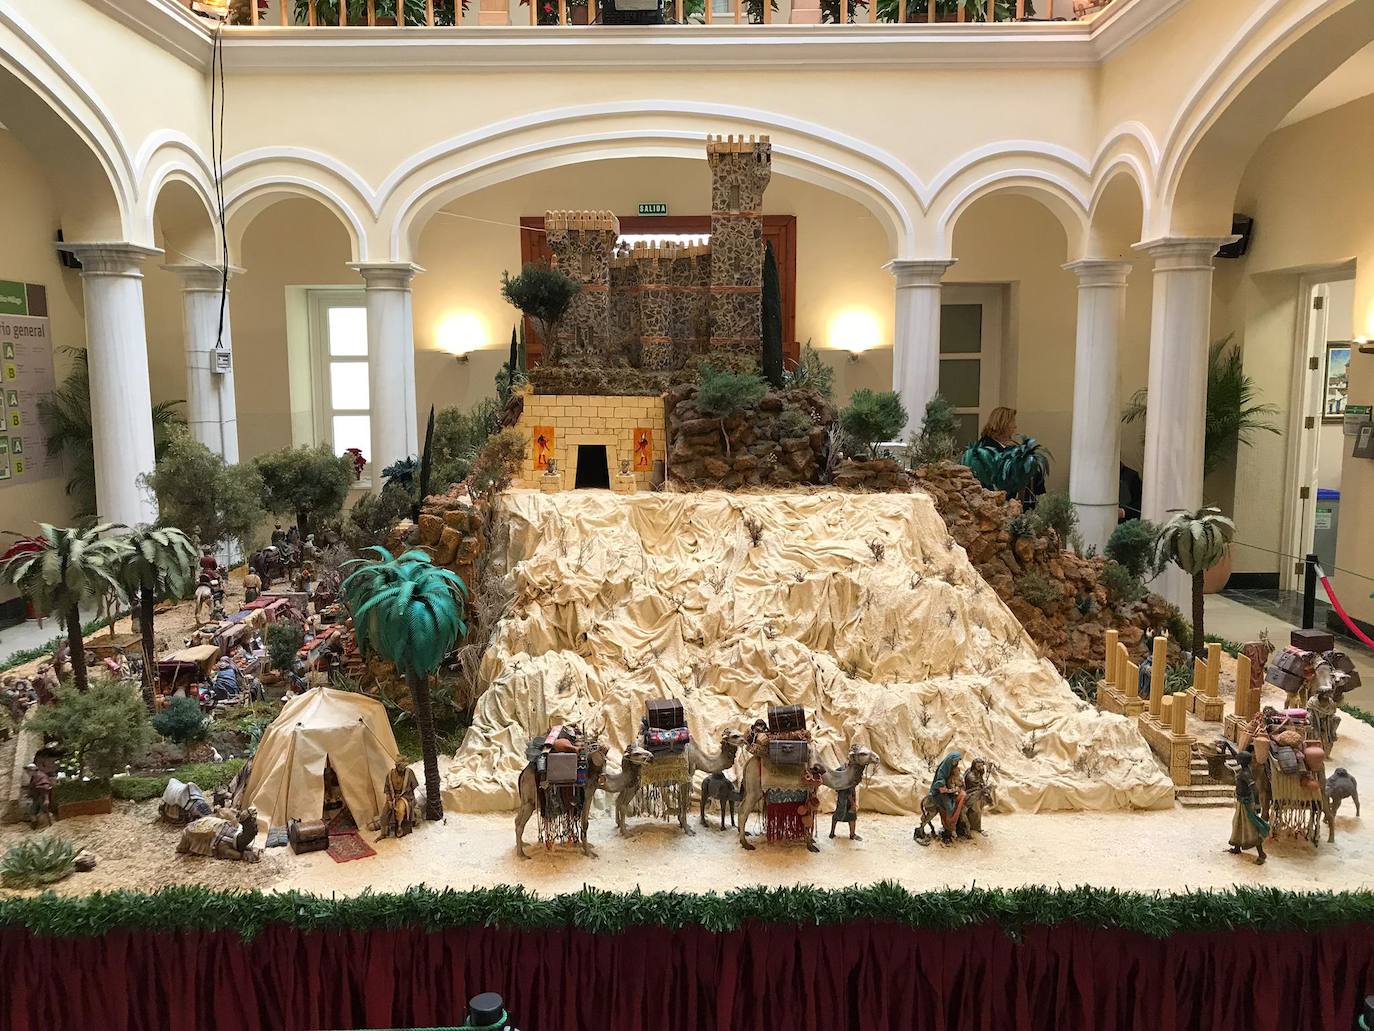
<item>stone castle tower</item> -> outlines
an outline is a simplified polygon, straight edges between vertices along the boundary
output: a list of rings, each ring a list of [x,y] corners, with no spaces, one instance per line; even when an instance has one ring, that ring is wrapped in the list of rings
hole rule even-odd
[[[764,250],[762,213],[763,197],[771,177],[771,144],[767,136],[732,137],[708,136],[707,153],[712,179],[710,310],[710,352],[731,352],[759,363],[761,351],[761,293]]]
[[[609,337],[611,322],[610,292],[612,251],[620,232],[619,220],[611,211],[550,211],[545,213],[544,225],[555,267],[582,285],[559,328],[557,363],[568,365],[603,366],[610,360],[612,342]]]

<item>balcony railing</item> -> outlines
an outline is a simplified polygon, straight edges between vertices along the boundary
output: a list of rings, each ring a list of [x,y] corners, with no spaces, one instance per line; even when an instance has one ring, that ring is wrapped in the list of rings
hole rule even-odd
[[[792,0],[793,21],[803,20],[828,24],[859,25],[867,24],[1000,23],[1063,21],[1090,18],[1113,0]],[[465,19],[470,0],[227,0],[227,22],[239,26],[325,27],[463,27],[487,24],[487,4],[482,3],[482,17]],[[662,0],[663,25],[723,24],[772,24],[778,16],[778,0]],[[616,0],[519,0],[527,8],[530,26],[601,24],[601,10],[612,6]],[[226,0],[180,0],[194,10],[206,11],[226,7]],[[803,3],[813,16],[802,20],[794,16]],[[650,0],[648,14],[657,21],[657,5]]]

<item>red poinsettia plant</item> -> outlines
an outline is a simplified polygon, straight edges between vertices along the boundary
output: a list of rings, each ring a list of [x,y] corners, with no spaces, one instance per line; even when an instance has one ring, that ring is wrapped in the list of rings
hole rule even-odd
[[[366,460],[359,447],[350,447],[345,449],[345,453],[349,456],[353,463],[355,477],[355,481],[360,480],[362,472],[366,464]]]

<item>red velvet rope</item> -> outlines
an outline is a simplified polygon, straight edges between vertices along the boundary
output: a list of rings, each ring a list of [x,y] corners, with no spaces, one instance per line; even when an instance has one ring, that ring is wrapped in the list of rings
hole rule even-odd
[[[1328,578],[1319,565],[1317,570],[1320,581],[1333,607],[1349,631],[1359,640],[1370,648],[1374,648],[1374,641],[1364,634],[1348,615],[1344,609],[1331,586]]]

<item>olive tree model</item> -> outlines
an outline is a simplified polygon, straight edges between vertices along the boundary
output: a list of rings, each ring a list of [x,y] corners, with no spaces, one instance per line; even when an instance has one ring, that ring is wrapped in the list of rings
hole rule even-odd
[[[436,738],[429,680],[444,658],[468,631],[464,619],[466,586],[457,574],[434,565],[427,553],[415,549],[394,557],[382,546],[365,549],[379,556],[376,560],[360,559],[340,587],[352,615],[357,644],[362,651],[374,651],[388,660],[404,675],[413,700],[423,757],[427,819],[436,820],[442,817]]]

